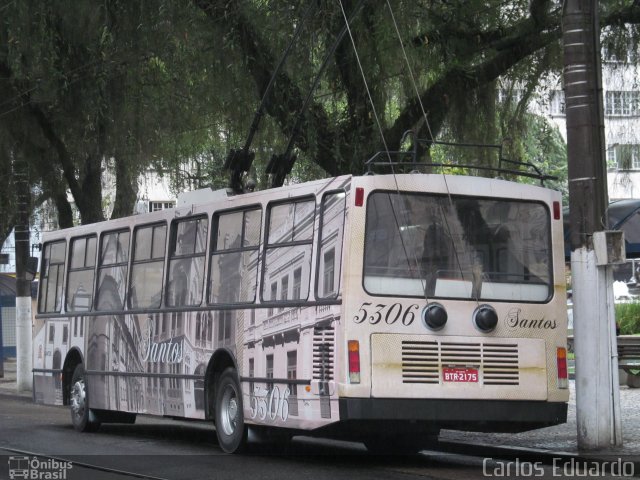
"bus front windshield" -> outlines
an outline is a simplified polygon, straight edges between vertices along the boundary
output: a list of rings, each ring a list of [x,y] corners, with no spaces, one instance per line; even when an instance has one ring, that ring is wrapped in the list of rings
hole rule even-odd
[[[374,192],[368,197],[367,208],[364,260],[364,288],[369,294],[377,295],[534,302],[546,302],[552,295],[550,221],[548,210],[543,203],[519,200],[409,193]]]

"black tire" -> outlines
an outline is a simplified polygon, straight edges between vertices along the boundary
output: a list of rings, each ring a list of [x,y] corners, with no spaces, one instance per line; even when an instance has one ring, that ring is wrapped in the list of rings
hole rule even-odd
[[[100,421],[95,413],[89,407],[89,398],[84,368],[82,364],[78,364],[75,369],[72,376],[72,380],[70,385],[69,400],[72,424],[77,431],[82,432],[95,432],[100,426]]]
[[[225,453],[241,453],[246,450],[247,444],[247,427],[244,422],[242,392],[240,387],[236,370],[230,367],[223,372],[218,381],[216,387],[215,416],[215,424],[218,441],[220,446]]]

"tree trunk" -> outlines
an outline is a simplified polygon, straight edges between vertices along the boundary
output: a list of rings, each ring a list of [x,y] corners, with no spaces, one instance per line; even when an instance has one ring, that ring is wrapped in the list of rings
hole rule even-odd
[[[65,191],[54,196],[53,200],[55,204],[58,216],[58,224],[59,228],[68,228],[73,227],[73,215],[71,206],[67,199]]]
[[[111,217],[113,219],[128,216],[133,214],[138,192],[137,173],[132,167],[133,162],[127,162],[122,156],[116,155],[115,159],[116,181],[116,194],[113,211]]]

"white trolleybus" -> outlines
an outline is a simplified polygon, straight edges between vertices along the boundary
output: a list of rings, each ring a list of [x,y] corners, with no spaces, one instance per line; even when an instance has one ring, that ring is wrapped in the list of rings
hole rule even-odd
[[[48,233],[43,242],[38,310],[34,328],[34,394],[36,402],[69,405],[74,428],[81,431],[95,430],[103,422],[134,422],[137,413],[214,421],[220,447],[226,452],[239,452],[247,443],[247,428],[289,436],[299,434],[362,440],[371,451],[417,451],[435,438],[441,428],[471,431],[518,432],[565,422],[568,402],[566,354],[566,302],[560,193],[545,188],[495,179],[437,174],[412,173],[395,175],[345,176],[233,196],[223,191],[200,190],[181,196],[177,208]]]

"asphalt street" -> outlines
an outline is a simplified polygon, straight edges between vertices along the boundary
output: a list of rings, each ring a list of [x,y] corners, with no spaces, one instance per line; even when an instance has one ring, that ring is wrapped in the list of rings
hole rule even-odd
[[[454,479],[475,479],[491,477],[513,478],[515,473],[539,473],[538,478],[559,478],[551,465],[544,466],[532,457],[521,463],[485,458],[479,455],[463,455],[439,452],[426,452],[410,457],[385,457],[368,454],[362,444],[303,438],[296,438],[285,453],[276,453],[265,445],[254,446],[252,453],[241,455],[225,455],[217,445],[214,428],[209,423],[177,421],[140,415],[135,425],[103,425],[98,433],[86,434],[78,433],[71,426],[68,408],[34,405],[29,398],[0,394],[0,457],[0,480],[18,472],[19,458],[27,458],[36,474],[25,478],[100,479],[140,478],[181,480],[218,479],[349,479],[405,480],[413,478]]]

